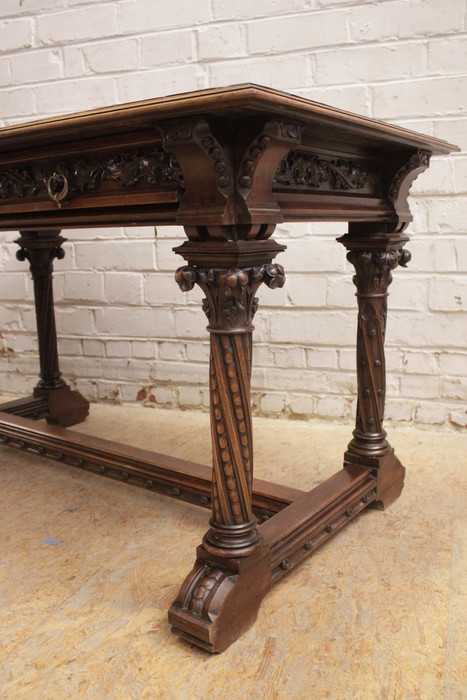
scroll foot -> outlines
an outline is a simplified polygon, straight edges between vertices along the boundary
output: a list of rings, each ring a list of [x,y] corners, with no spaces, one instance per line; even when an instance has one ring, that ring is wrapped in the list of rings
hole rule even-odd
[[[252,626],[256,619],[260,604],[271,584],[271,571],[269,549],[264,543],[248,557],[236,559],[224,559],[210,555],[200,546],[197,551],[197,559],[194,567],[183,584],[177,598],[169,610],[168,616],[173,632],[206,651],[213,653],[222,652]]]

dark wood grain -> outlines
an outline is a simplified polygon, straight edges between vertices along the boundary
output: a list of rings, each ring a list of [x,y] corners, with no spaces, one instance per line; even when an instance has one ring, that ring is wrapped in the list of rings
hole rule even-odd
[[[196,554],[196,560],[168,614],[174,632],[209,652],[221,652],[254,622],[262,599],[271,586],[368,506],[387,507],[402,491],[405,471],[389,443],[383,425],[386,380],[384,348],[391,271],[408,263],[405,230],[412,218],[407,197],[414,179],[430,166],[430,157],[460,149],[443,141],[264,87],[248,84],[159,98],[0,129],[0,230],[21,230],[19,258],[29,261],[34,281],[41,375],[33,396],[0,406],[0,440],[7,445],[211,508],[212,518]],[[183,225],[188,240],[175,250],[185,259],[175,278],[184,293],[197,285],[203,290],[210,340],[209,379],[213,468],[88,437],[31,420],[46,417],[48,422],[67,426],[85,419],[89,404],[66,385],[60,373],[53,304],[52,263],[63,256],[61,228],[157,224]],[[285,248],[272,239],[276,225],[283,221],[348,221],[349,231],[341,240],[356,271],[358,404],[354,434],[344,457],[344,469],[309,493],[260,482],[253,478],[253,439],[250,388],[253,353],[253,320],[262,283],[273,289],[284,285],[284,270],[276,258]]]

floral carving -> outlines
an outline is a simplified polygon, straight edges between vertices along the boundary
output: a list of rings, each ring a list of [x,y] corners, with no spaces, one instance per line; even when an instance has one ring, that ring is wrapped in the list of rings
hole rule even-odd
[[[143,182],[155,185],[171,183],[183,188],[183,178],[181,170],[175,158],[159,148],[148,150],[141,150],[109,155],[101,158],[80,158],[76,160],[69,159],[47,165],[10,168],[0,171],[0,199],[32,197],[46,194],[59,205],[62,201],[80,193],[96,190],[103,180],[115,181],[123,187],[131,187]]]
[[[335,190],[362,189],[371,178],[370,174],[363,169],[361,165],[351,160],[339,159],[332,159],[328,160],[304,151],[296,150],[291,152],[281,162],[277,170],[275,178],[275,183],[288,186],[294,185]]]
[[[430,159],[431,154],[427,151],[419,150],[415,153],[414,153],[407,164],[400,168],[394,177],[389,188],[388,197],[393,204],[397,201],[402,186],[405,180],[416,170],[420,169],[424,170],[429,167]],[[419,173],[416,173],[414,177],[408,178],[411,185],[411,183]]]

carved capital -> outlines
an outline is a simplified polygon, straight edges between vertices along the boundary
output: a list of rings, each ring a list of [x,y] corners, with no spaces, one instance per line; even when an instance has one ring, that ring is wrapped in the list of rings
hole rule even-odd
[[[16,253],[17,260],[21,261],[28,260],[30,264],[30,269],[34,279],[51,277],[54,259],[63,259],[65,255],[65,251],[60,246],[67,240],[54,231],[45,231],[40,233],[32,232],[22,232],[20,237],[15,242],[21,247]]]
[[[241,269],[236,267],[228,268],[202,268],[191,266],[184,266],[178,269],[175,274],[175,279],[182,291],[190,291],[197,283],[205,293],[206,297],[203,301],[203,308],[209,321],[208,329],[212,331],[232,332],[246,330],[251,330],[251,324],[258,306],[258,300],[254,294],[263,282],[272,289],[282,287],[285,281],[285,276],[283,266],[273,263],[269,263],[261,266]]]
[[[381,295],[386,296],[388,287],[392,281],[391,271],[399,265],[406,267],[411,258],[410,252],[403,249],[395,249],[397,250],[376,251],[352,250],[347,253],[347,258],[354,266],[356,270],[353,280],[359,295],[372,296]]]

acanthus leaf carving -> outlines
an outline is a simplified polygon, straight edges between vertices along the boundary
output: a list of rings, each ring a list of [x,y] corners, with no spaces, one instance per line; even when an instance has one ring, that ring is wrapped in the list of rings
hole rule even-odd
[[[179,187],[184,187],[183,175],[175,157],[158,148],[152,148],[107,155],[100,158],[88,158],[68,159],[40,166],[13,167],[0,171],[0,199],[35,197],[46,193],[58,206],[75,195],[96,190],[103,180],[115,181],[123,187],[133,187],[143,182],[154,185],[173,184]]]
[[[287,186],[302,186],[319,189],[344,190],[350,190],[363,189],[368,182],[373,179],[372,175],[365,170],[362,165],[352,160],[340,158],[334,159],[326,159],[303,150],[293,150],[280,163],[275,176],[275,183]]]

